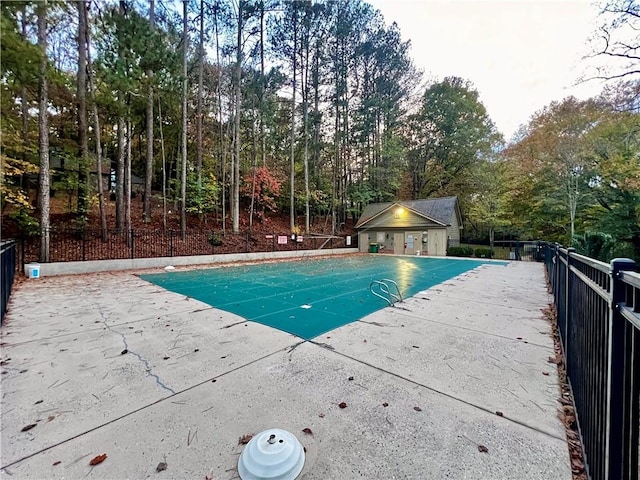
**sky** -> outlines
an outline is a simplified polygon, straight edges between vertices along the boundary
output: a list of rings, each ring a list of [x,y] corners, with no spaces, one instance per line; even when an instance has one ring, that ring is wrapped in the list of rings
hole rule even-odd
[[[602,83],[594,81],[575,85],[577,81],[587,70],[588,61],[582,58],[591,51],[588,39],[596,30],[598,9],[588,0],[367,0],[374,7],[381,11],[387,24],[397,22],[404,40],[411,40],[411,56],[416,66],[424,72],[425,78],[439,80],[447,76],[458,76],[472,81],[498,130],[509,140],[521,124],[526,124],[533,114],[555,100],[561,100],[570,95],[583,99],[598,95],[603,87]]]

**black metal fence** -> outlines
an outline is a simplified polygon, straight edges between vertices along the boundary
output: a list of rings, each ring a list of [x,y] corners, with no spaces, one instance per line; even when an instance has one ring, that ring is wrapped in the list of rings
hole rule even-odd
[[[357,236],[314,235],[310,236],[280,233],[258,234],[247,232],[236,234],[218,231],[187,231],[183,236],[181,231],[169,230],[148,231],[144,230],[110,230],[106,232],[99,230],[73,230],[51,229],[50,234],[50,262],[127,259],[239,253],[287,251],[357,247]],[[34,261],[39,261],[40,237],[23,239],[22,265]]]
[[[557,317],[569,382],[573,393],[579,429],[582,439],[589,478],[596,480],[637,480],[639,471],[640,387],[640,274],[636,273],[636,263],[628,259],[616,259],[607,264],[575,253],[573,249],[564,249],[557,245],[546,244],[543,248],[545,262],[557,310]]]
[[[16,252],[16,243],[13,239],[9,241],[4,241],[0,246],[0,267],[1,271],[0,288],[0,325],[2,324],[7,308],[13,284],[16,267],[16,261],[17,257]]]

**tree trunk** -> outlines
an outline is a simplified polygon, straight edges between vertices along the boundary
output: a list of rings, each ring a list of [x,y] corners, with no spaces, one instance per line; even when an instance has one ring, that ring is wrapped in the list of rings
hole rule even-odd
[[[85,2],[84,14],[87,27],[86,34],[87,60],[89,91],[90,97],[92,101],[92,108],[95,132],[96,150],[96,166],[98,183],[99,203],[99,207],[102,235],[104,241],[108,239],[104,188],[103,181],[103,175],[101,137],[100,125],[96,100],[95,95],[95,86],[93,82],[93,75],[90,45],[91,47],[91,38],[87,20],[87,10]]]
[[[264,100],[266,93],[265,63],[264,46],[264,18],[265,12],[264,5],[264,1],[260,1],[260,68],[261,76],[260,74],[261,82],[261,105]],[[264,120],[264,113],[263,108],[260,108],[260,127],[261,149],[262,166],[266,168],[266,140]]]
[[[231,180],[232,194],[231,203],[233,226],[233,233],[239,233],[239,172],[241,145],[240,123],[242,95],[241,86],[242,50],[243,9],[242,0],[239,0],[238,5],[237,31],[235,77],[235,99],[234,144],[235,154],[234,156]]]
[[[294,39],[292,59],[293,63],[293,70],[291,118],[291,141],[290,164],[290,226],[292,233],[296,225],[295,216],[295,142],[296,124],[295,119],[297,76],[297,35],[297,6],[294,2],[293,7],[293,28]]]
[[[39,106],[39,159],[40,167],[38,201],[38,208],[40,215],[41,238],[40,257],[40,262],[50,262],[50,187],[49,164],[49,136],[48,113],[48,87],[47,68],[48,64],[46,51],[47,47],[47,0],[42,0],[37,7],[37,39],[41,56],[39,68],[38,94]]]
[[[217,5],[214,9],[214,16],[216,47],[216,63],[218,67],[218,79],[216,92],[218,105],[218,116],[219,134],[220,138],[219,143],[218,157],[221,170],[221,192],[222,214],[222,223],[223,235],[226,231],[226,190],[225,186],[226,182],[226,147],[224,139],[223,126],[222,103],[222,68],[220,60],[219,32],[218,23],[218,12]]]
[[[182,128],[181,183],[181,231],[183,239],[186,237],[186,198],[187,154],[187,65],[188,43],[188,0],[183,0],[183,67],[182,116]]]
[[[22,156],[22,160],[26,162],[28,158],[29,132],[29,103],[27,97],[27,90],[26,85],[22,84],[20,94],[21,101],[22,139],[22,145],[23,149]],[[27,32],[27,7],[26,4],[22,6],[21,13],[21,33],[22,39],[26,42],[28,41]],[[26,191],[26,175],[23,173],[20,180],[20,187]]]
[[[161,147],[162,167],[162,187],[163,209],[163,228],[165,232],[167,228],[167,207],[166,166],[165,148],[163,132],[163,123],[161,107],[160,99],[158,99],[159,130],[160,136]]]
[[[151,222],[152,214],[151,208],[152,186],[154,159],[154,99],[153,76],[154,72],[149,68],[147,71],[147,79],[149,83],[146,110],[146,154],[145,181],[143,205],[143,218],[146,223]],[[149,22],[153,31],[155,20],[154,0],[149,0]]]
[[[121,231],[124,227],[124,220],[125,212],[124,203],[125,159],[126,148],[125,141],[125,120],[121,113],[118,117],[117,125],[118,135],[118,155],[116,177],[116,228]],[[123,95],[118,95],[120,102]]]
[[[200,0],[200,20],[199,43],[198,83],[197,102],[197,110],[196,114],[197,124],[197,183],[199,189],[202,184],[203,152],[203,112],[202,108],[203,98],[203,81],[204,59],[205,54],[204,49],[204,0]]]
[[[131,221],[131,199],[132,187],[131,170],[132,156],[131,151],[133,135],[132,123],[130,118],[128,117],[126,127],[126,158],[125,181],[125,224],[127,243],[129,246],[131,241],[130,235],[132,226]]]
[[[310,68],[309,61],[310,52],[309,23],[306,23],[306,38],[304,46],[304,65],[302,65],[304,73],[302,85],[303,116],[304,134],[304,171],[305,193],[305,234],[308,235],[310,230],[310,211],[309,172],[309,143],[308,120],[309,75]]]
[[[77,33],[78,59],[76,85],[78,141],[78,155],[79,159],[78,166],[78,195],[77,206],[78,214],[83,222],[86,221],[87,213],[87,198],[89,189],[88,180],[88,136],[87,119],[86,96],[87,63],[86,48],[86,9],[85,0],[77,0],[78,16],[78,29]]]

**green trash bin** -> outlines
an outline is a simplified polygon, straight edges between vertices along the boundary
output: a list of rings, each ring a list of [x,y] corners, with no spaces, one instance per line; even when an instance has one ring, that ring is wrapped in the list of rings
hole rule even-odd
[[[369,253],[378,253],[379,247],[378,243],[370,243],[369,249]]]

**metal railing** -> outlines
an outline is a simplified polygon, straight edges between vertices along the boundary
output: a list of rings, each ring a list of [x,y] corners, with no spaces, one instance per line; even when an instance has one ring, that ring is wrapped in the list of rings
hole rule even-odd
[[[637,480],[639,471],[640,385],[640,274],[636,273],[636,263],[628,259],[615,259],[608,264],[577,254],[572,248],[564,249],[557,245],[545,244],[544,259],[557,311],[557,318],[569,383],[574,397],[577,420],[583,445],[588,476],[594,480]]]
[[[17,252],[16,243],[13,239],[9,241],[4,241],[0,246],[0,261],[1,277],[0,282],[1,286],[0,290],[0,325],[2,324],[7,308],[13,284],[16,267]]]
[[[293,236],[287,233],[258,234],[247,232],[236,234],[218,231],[187,231],[183,236],[181,231],[171,230],[109,230],[105,233],[99,229],[50,229],[50,262],[59,262],[169,257],[237,253],[288,251],[357,247],[357,236],[318,236]],[[40,237],[30,237],[23,240],[23,250],[22,261],[23,265],[32,261],[39,261]]]

